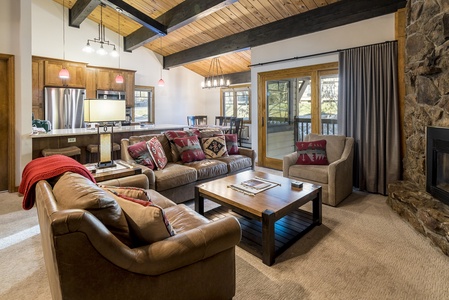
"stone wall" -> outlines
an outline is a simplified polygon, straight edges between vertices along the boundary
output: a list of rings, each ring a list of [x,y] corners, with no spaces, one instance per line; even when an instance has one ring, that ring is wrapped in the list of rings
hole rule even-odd
[[[433,198],[425,192],[426,184],[425,169],[426,131],[427,126],[449,127],[449,0],[409,0],[407,4],[406,55],[406,74],[405,78],[406,91],[404,121],[406,144],[405,156],[403,162],[404,171],[403,175],[404,181],[389,185],[388,202],[393,209],[420,232],[425,235],[447,255],[449,255],[449,207],[441,202]]]

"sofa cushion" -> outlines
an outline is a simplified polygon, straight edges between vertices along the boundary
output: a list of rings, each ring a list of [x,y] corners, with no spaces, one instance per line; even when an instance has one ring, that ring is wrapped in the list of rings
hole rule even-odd
[[[195,212],[195,211],[183,204],[179,204],[165,209],[166,215],[169,221],[172,225],[174,229],[177,233],[181,233],[198,227],[204,224],[211,223],[208,219],[201,215]]]
[[[341,157],[343,153],[346,141],[346,137],[342,135],[327,135],[309,134],[307,138],[307,141],[326,140],[326,151],[329,164],[330,163],[332,163],[341,158]]]
[[[218,129],[212,128],[214,129],[209,128],[208,129],[204,129],[200,131],[200,138],[207,138],[219,135],[223,135],[223,131],[222,130],[217,128]]]
[[[150,201],[151,199],[149,195],[148,194],[147,190],[140,188],[135,187],[117,186],[103,185],[102,183],[96,184],[103,189],[107,190],[121,197],[129,197],[135,199],[143,200],[146,201]]]
[[[197,181],[197,173],[196,169],[180,164],[174,163],[170,163],[162,170],[154,171],[155,175],[155,185],[157,191],[162,191],[184,185]]]
[[[233,173],[237,172],[246,168],[251,168],[252,166],[252,162],[251,158],[243,155],[238,154],[240,155],[230,155],[227,157],[216,158],[215,160],[218,160],[227,164],[228,172],[229,173]]]
[[[223,136],[215,136],[217,137],[203,138],[201,139],[202,145],[203,150],[206,156],[206,158],[214,158],[219,157],[228,156],[225,139]]]
[[[328,184],[328,173],[329,165],[293,165],[289,169],[289,177],[294,177],[301,178],[305,180],[308,180],[324,184]]]
[[[201,180],[211,178],[218,176],[224,175],[228,173],[228,169],[226,163],[213,159],[204,159],[206,160],[199,161],[195,161],[190,163],[186,163],[185,166],[191,167],[197,170],[197,180]]]
[[[156,137],[154,137],[147,142],[147,146],[151,156],[158,170],[159,169],[164,169],[164,168],[168,162],[168,160],[166,156],[163,148],[162,145]]]
[[[181,159],[183,163],[186,163],[194,161],[200,161],[206,158],[206,157],[201,147],[198,137],[195,134],[194,136],[180,137],[174,138],[174,142],[177,147],[178,151],[180,154]]]
[[[303,142],[295,142],[297,148],[298,158],[295,164],[302,165],[329,165],[326,154],[326,140],[315,140],[317,141]]]
[[[141,142],[136,143],[128,147],[128,151],[130,155],[136,162],[137,163],[146,166],[151,169],[153,170],[155,167],[154,162],[151,156],[146,143],[145,141],[141,141]]]
[[[131,246],[132,242],[129,233],[129,228],[124,214],[121,208],[112,195],[98,186],[90,180],[81,175],[76,173],[66,172],[56,183],[53,189],[53,193],[59,206],[69,209],[82,209],[90,212],[108,228],[110,232],[126,245]]]
[[[177,204],[166,197],[162,195],[158,192],[154,190],[150,189],[149,188],[146,192],[153,203],[164,209],[168,208],[168,207],[176,205]]]
[[[164,210],[160,207],[147,200],[145,204],[141,204],[124,197],[116,196],[116,200],[126,216],[131,233],[134,237],[134,246],[139,246],[153,243],[175,235],[175,232],[165,214]]]

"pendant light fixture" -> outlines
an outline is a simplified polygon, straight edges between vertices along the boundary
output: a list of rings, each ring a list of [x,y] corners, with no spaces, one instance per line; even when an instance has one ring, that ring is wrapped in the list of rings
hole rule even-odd
[[[62,9],[63,19],[62,17],[63,29],[63,59],[65,62],[65,11],[64,13],[65,7],[65,1],[63,0]],[[69,71],[63,66],[59,73],[59,78],[64,79],[69,79],[70,75],[69,76]]]
[[[121,30],[120,24],[121,26],[120,20],[120,16],[123,10],[117,7],[117,14],[118,24],[117,28],[118,32],[118,50],[119,52],[117,53],[119,64],[119,70],[121,67],[120,61],[120,57],[119,53],[120,51],[121,37]],[[124,79],[121,73],[120,73],[116,76],[115,81],[115,82],[119,84],[123,84],[124,83]]]
[[[163,87],[165,86],[165,83],[162,77],[162,74],[163,66],[161,68],[161,77],[159,81],[158,82],[158,86]],[[160,53],[162,56],[162,35],[160,35]],[[163,64],[163,62],[161,63]]]
[[[222,68],[220,62],[219,57],[216,57],[211,60],[211,62],[208,75],[201,84],[202,89],[209,88],[215,88],[219,87],[222,88],[229,87],[230,83],[230,79],[226,80],[225,81]]]

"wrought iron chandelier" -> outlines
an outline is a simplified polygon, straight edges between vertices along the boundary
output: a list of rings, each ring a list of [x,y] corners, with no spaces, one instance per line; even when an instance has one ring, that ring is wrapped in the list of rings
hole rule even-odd
[[[117,52],[115,44],[114,44],[109,41],[105,39],[105,27],[103,24],[103,7],[106,5],[102,3],[100,5],[100,22],[98,25],[98,38],[90,39],[87,40],[87,44],[86,45],[83,49],[84,52],[90,53],[95,52],[100,55],[104,55],[108,54],[108,52],[104,47],[104,45],[107,45],[113,47],[113,49],[110,53],[110,55],[114,57],[118,57],[119,53]],[[90,45],[91,42],[100,44],[100,48],[96,50]]]
[[[203,88],[218,88],[229,87],[230,83],[230,79],[226,80],[225,81],[223,71],[218,57],[211,59],[211,63],[209,69],[208,75],[201,84],[202,89]]]

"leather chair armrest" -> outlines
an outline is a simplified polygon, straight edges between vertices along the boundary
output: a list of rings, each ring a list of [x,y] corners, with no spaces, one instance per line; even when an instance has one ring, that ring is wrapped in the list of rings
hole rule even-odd
[[[96,218],[90,213],[83,210],[71,209],[56,212],[51,215],[51,222],[54,236],[63,236],[69,240],[69,233],[84,233],[94,248],[106,259],[119,267],[135,273],[147,275],[159,275],[197,262],[233,247],[241,240],[241,230],[240,225],[236,218],[229,216],[203,225],[193,229],[152,244],[132,249],[121,242]]]
[[[105,181],[99,182],[99,184],[111,186],[122,187],[135,187],[145,189],[149,189],[149,183],[148,178],[146,174],[138,174],[136,175],[135,175],[119,178],[109,180]]]
[[[251,158],[252,162],[252,167],[253,171],[255,169],[255,165],[256,153],[253,149],[251,149],[239,147],[238,150],[239,150],[239,154],[246,156]]]
[[[289,167],[295,164],[298,158],[298,154],[297,152],[293,152],[293,153],[288,154],[283,157],[283,177],[289,177]]]

